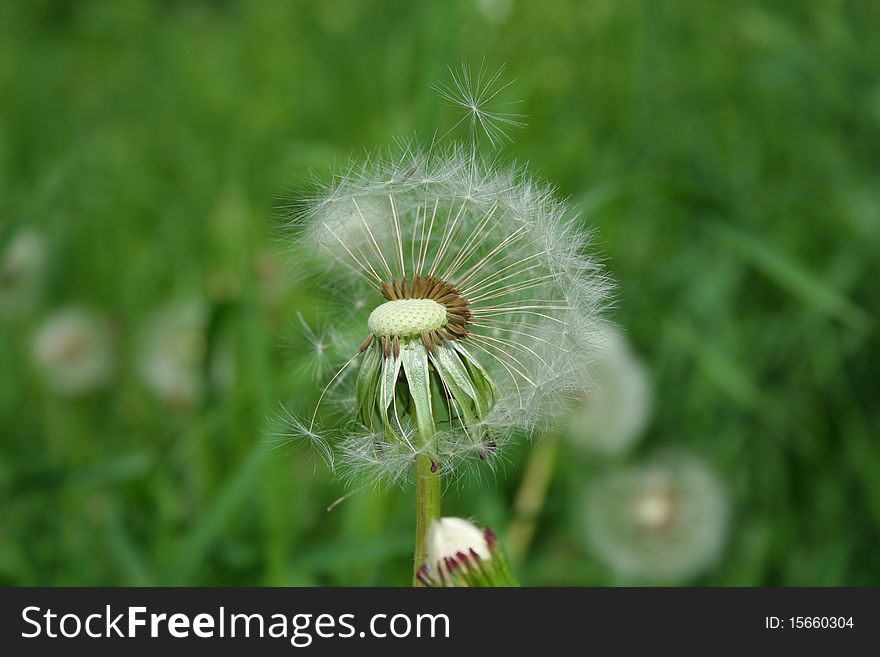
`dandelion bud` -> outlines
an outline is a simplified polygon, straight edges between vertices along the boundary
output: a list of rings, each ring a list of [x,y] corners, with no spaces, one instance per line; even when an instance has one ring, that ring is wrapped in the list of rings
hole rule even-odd
[[[505,554],[496,537],[488,527],[481,530],[469,521],[454,517],[445,517],[433,521],[428,528],[426,535],[427,561],[418,569],[417,578],[421,584],[431,587],[497,587],[518,585],[512,574]]]
[[[38,330],[33,342],[33,358],[48,386],[61,395],[75,396],[93,391],[109,381],[113,371],[114,353],[110,328],[105,321],[89,311],[81,308],[71,307],[56,312],[46,320]]]

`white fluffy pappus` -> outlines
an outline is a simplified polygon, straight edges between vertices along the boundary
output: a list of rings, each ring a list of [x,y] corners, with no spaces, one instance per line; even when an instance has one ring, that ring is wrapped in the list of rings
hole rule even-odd
[[[33,340],[32,349],[33,359],[47,385],[58,394],[73,397],[89,393],[108,383],[113,374],[115,362],[115,347],[112,332],[107,321],[92,311],[78,306],[69,306],[56,311],[45,320],[37,330]]]
[[[563,415],[572,399],[582,397],[589,383],[588,370],[601,324],[598,317],[611,287],[597,262],[587,254],[588,238],[574,209],[520,166],[501,166],[477,156],[473,148],[459,145],[425,152],[405,143],[362,162],[355,162],[299,207],[290,223],[298,230],[297,245],[307,253],[312,283],[334,301],[365,298],[373,302],[346,308],[339,318],[335,350],[348,356],[326,386],[315,412],[299,434],[334,452],[334,463],[350,478],[368,474],[384,480],[405,479],[419,451],[426,450],[442,473],[468,462],[491,463],[512,436],[539,432]],[[418,416],[398,403],[398,396],[390,391],[385,400],[389,418],[380,432],[368,422],[350,422],[336,431],[322,431],[322,403],[336,395],[349,400],[356,385],[357,359],[374,364],[389,383],[412,376],[418,363],[427,363],[427,371],[440,373],[440,390],[433,390],[430,411],[437,416],[435,438],[427,448],[412,440]],[[437,330],[435,314],[423,330],[393,330],[405,300],[429,298],[446,307],[447,324]],[[487,393],[476,396],[455,372],[485,378]],[[368,317],[385,302],[391,309],[368,329]],[[391,326],[388,335],[374,334],[378,325]]]
[[[714,563],[724,546],[728,527],[729,505],[725,490],[714,474],[700,459],[686,453],[670,453],[636,466],[624,467],[605,474],[588,489],[586,501],[588,538],[597,555],[622,577],[661,582],[676,582],[698,575]]]

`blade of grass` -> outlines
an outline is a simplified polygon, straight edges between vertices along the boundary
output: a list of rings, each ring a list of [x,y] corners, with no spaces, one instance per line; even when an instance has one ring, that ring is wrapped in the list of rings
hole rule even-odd
[[[873,316],[841,294],[822,279],[793,258],[779,250],[768,241],[753,235],[739,228],[727,224],[717,226],[719,236],[761,273],[803,303],[826,316],[837,320],[857,331],[867,330],[876,320]]]
[[[258,481],[271,451],[268,445],[258,444],[216,495],[210,506],[202,513],[197,522],[182,540],[167,571],[165,579],[172,585],[193,584],[196,572],[212,546],[231,520],[244,501],[258,489]]]

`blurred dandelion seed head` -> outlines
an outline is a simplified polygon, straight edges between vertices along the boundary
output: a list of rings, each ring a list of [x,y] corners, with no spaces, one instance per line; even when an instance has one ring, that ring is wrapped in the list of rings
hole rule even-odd
[[[113,374],[115,355],[112,332],[107,321],[90,310],[72,305],[57,311],[46,319],[36,332],[32,349],[33,359],[48,386],[58,394],[66,396],[76,396],[92,392],[109,382]]]
[[[505,22],[509,16],[513,8],[513,0],[475,0],[475,6],[478,14],[489,23],[499,25]]]
[[[228,389],[234,377],[234,367],[230,351],[223,345],[209,354],[207,333],[208,325],[208,308],[205,302],[199,299],[189,299],[182,301],[172,302],[156,310],[147,320],[139,339],[137,360],[140,376],[147,388],[168,408],[176,410],[186,410],[200,404],[209,385],[218,390]]]
[[[667,455],[644,464],[611,471],[592,484],[587,494],[587,527],[589,540],[596,552],[611,568],[624,577],[657,581],[680,581],[701,573],[715,562],[723,546],[727,532],[729,509],[725,491],[710,469],[701,460],[686,454],[678,453]]]
[[[46,242],[41,234],[33,230],[25,229],[16,234],[8,244],[0,258],[0,317],[15,317],[26,313],[36,305],[42,293],[47,265],[48,251]]]
[[[573,446],[595,453],[607,455],[619,455],[633,446],[641,436],[650,417],[652,401],[651,387],[648,373],[642,362],[633,352],[627,340],[615,329],[604,330],[602,342],[592,363],[590,374],[592,384],[583,399],[575,406],[565,435]]]

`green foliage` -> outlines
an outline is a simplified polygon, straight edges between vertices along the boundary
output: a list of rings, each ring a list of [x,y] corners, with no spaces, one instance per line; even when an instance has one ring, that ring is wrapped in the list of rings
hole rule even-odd
[[[413,491],[358,490],[328,513],[325,509],[346,492],[311,453],[265,439],[279,400],[309,410],[323,387],[297,365],[310,342],[295,334],[298,313],[317,321],[308,283],[272,268],[286,256],[277,238],[279,198],[298,191],[308,172],[416,130],[424,142],[458,120],[430,88],[464,57],[506,67],[517,82],[503,92],[529,120],[501,156],[523,159],[580,205],[620,289],[613,314],[649,366],[656,391],[655,415],[633,459],[660,447],[682,446],[710,461],[727,485],[734,509],[731,539],[719,564],[695,583],[717,585],[880,585],[880,397],[877,329],[880,267],[880,89],[876,77],[880,7],[876,2],[621,2],[617,0],[530,2],[67,2],[44,0],[0,5],[0,247],[25,225],[46,234],[51,250],[47,289],[38,308],[25,317],[0,320],[0,584],[61,584],[404,584],[409,582]],[[138,331],[164,302],[195,295],[207,299],[212,309],[208,353],[222,338],[233,347],[234,383],[188,410],[168,409],[146,391],[135,368]],[[42,317],[66,302],[83,303],[111,316],[120,347],[114,385],[81,399],[61,399],[45,388],[30,360],[30,340]],[[606,464],[572,454],[560,459],[529,557],[513,567],[524,584],[610,584],[616,581],[584,547],[582,489]],[[524,446],[501,475],[490,475],[444,498],[444,515],[463,515],[503,531],[527,450]]]

